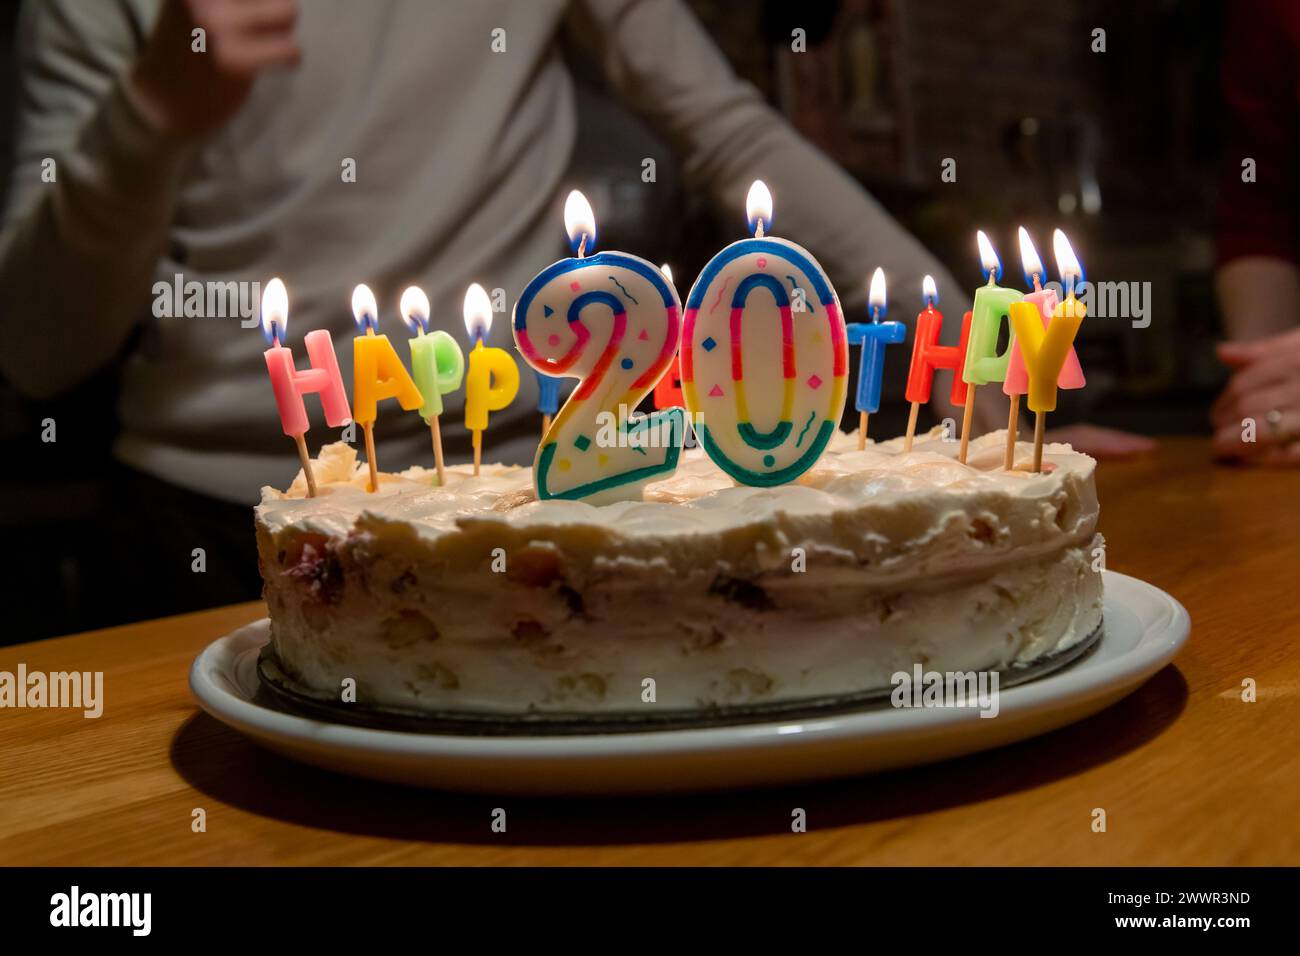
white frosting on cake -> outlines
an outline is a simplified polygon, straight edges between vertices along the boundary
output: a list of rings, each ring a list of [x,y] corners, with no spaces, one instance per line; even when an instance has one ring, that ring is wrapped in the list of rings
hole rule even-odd
[[[646,487],[646,501],[593,506],[582,502],[534,500],[529,469],[494,465],[475,478],[466,465],[449,468],[447,487],[437,487],[433,470],[418,468],[382,477],[378,492],[366,492],[367,473],[349,445],[327,445],[316,462],[319,496],[308,500],[302,475],[286,493],[265,489],[256,517],[276,649],[286,669],[311,686],[333,688],[350,675],[373,701],[414,707],[500,711],[637,709],[645,676],[657,679],[659,705],[696,707],[841,693],[888,684],[889,675],[918,661],[939,670],[1000,667],[1069,646],[1088,635],[1100,622],[1101,577],[1091,569],[1097,511],[1092,459],[1063,445],[1047,445],[1043,475],[1026,471],[1032,446],[1021,444],[1017,471],[1002,470],[1003,432],[975,439],[966,465],[955,461],[958,446],[934,431],[904,455],[900,439],[857,449],[855,437],[841,434],[799,483],[771,488],[738,487],[698,449],[688,450],[676,475]]]

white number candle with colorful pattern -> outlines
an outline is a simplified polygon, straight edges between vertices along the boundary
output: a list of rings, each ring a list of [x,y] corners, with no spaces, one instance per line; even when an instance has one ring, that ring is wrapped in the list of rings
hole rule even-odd
[[[578,499],[597,504],[640,499],[645,483],[667,477],[676,470],[683,442],[685,412],[680,408],[661,409],[643,417],[631,416],[637,405],[655,386],[671,365],[680,339],[680,303],[676,290],[656,265],[623,252],[586,253],[595,246],[595,219],[585,198],[575,190],[565,205],[566,226],[578,256],[553,263],[528,283],[515,306],[513,325],[517,348],[531,367],[545,375],[574,377],[581,379],[546,431],[534,461],[534,483],[539,499]]]
[[[839,300],[826,274],[808,251],[788,240],[764,236],[772,215],[771,195],[760,180],[751,187],[747,212],[755,237],[728,245],[708,263],[691,290],[684,310],[681,371],[683,394],[702,446],[718,466],[743,485],[770,486],[794,481],[818,460],[840,420],[847,396],[847,335]]]

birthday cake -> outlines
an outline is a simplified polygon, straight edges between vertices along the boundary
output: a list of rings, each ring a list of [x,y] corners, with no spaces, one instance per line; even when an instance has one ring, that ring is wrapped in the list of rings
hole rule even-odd
[[[1001,670],[1070,649],[1097,631],[1103,613],[1093,460],[1063,444],[1047,444],[1041,475],[1027,470],[1032,445],[1017,446],[1021,469],[1003,469],[1004,431],[973,440],[967,464],[956,461],[957,445],[934,432],[904,453],[900,439],[858,448],[855,438],[836,432],[819,460],[795,482],[771,487],[740,486],[699,449],[685,450],[675,474],[645,485],[644,500],[598,505],[576,500],[537,500],[531,469],[487,464],[476,478],[467,466],[449,467],[443,487],[426,468],[382,475],[374,493],[351,445],[329,444],[314,462],[318,496],[310,498],[302,474],[286,492],[265,488],[255,516],[274,662],[295,684],[329,698],[352,686],[358,703],[407,711],[503,715],[646,713],[647,708],[691,712],[818,699],[889,688],[892,675],[920,664],[931,672]]]

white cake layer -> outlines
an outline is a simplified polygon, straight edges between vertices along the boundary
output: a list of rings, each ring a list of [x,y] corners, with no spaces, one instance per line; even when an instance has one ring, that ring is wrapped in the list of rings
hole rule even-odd
[[[320,496],[307,500],[302,475],[286,494],[265,488],[257,513],[258,539],[275,650],[283,667],[300,682],[331,695],[352,677],[362,703],[495,713],[639,711],[648,679],[654,679],[655,706],[674,709],[787,700],[885,687],[896,671],[997,669],[1071,646],[1095,630],[1102,616],[1093,460],[1062,445],[1047,446],[1044,475],[1002,471],[1003,434],[976,439],[966,466],[955,461],[957,446],[934,432],[905,455],[897,439],[858,451],[854,437],[840,435],[801,483],[766,489],[735,486],[700,450],[687,451],[677,475],[648,486],[645,501],[602,506],[533,499],[529,470],[489,465],[477,479],[458,466],[441,489],[428,469],[383,476],[377,493],[366,492],[366,471],[349,445],[328,445],[316,465]]]

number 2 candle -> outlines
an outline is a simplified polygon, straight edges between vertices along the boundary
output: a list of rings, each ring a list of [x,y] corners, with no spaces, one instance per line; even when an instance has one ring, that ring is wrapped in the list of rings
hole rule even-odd
[[[623,252],[588,253],[595,247],[596,223],[590,206],[580,192],[572,192],[565,204],[566,229],[577,256],[551,264],[526,285],[516,304],[512,323],[517,347],[530,366],[546,375],[576,377],[581,379],[552,422],[538,448],[534,465],[534,482],[539,499],[581,499],[593,504],[640,499],[644,484],[675,472],[683,441],[684,413],[681,408],[662,409],[634,420],[630,414],[668,369],[678,345],[680,304],[675,289],[655,264]]]
[[[725,247],[706,266],[688,295],[683,321],[681,365],[683,391],[702,446],[717,465],[737,481],[747,485],[772,486],[795,480],[817,461],[839,423],[847,391],[847,340],[839,300],[825,272],[807,250],[787,240],[766,236],[772,220],[772,198],[766,186],[757,180],[748,192],[747,213],[753,236]]]

